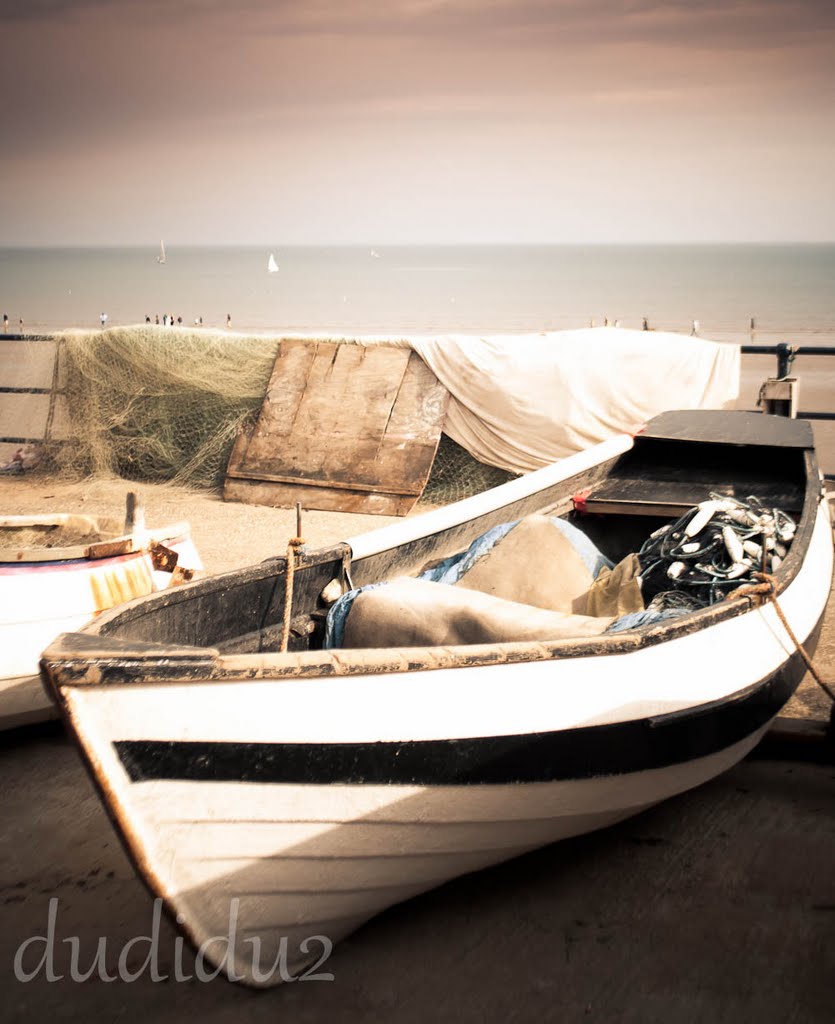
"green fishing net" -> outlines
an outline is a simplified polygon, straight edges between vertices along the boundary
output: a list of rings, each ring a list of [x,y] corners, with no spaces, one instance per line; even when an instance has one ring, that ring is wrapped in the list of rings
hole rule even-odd
[[[78,475],[116,475],[134,480],[164,481],[201,486],[216,486],[222,482],[231,447],[240,426],[260,410],[280,341],[265,337],[226,336],[188,330],[133,327],[59,336],[58,376],[59,420],[53,435],[65,438],[61,444],[52,446],[51,456],[59,469]]]

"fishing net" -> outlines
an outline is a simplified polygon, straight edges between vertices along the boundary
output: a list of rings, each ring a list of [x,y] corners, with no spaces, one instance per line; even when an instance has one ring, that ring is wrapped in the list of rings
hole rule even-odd
[[[754,494],[743,501],[711,492],[709,500],[691,508],[684,516],[654,532],[643,545],[638,555],[641,571],[641,592],[648,606],[659,610],[673,608],[688,610],[716,603],[743,584],[750,583],[755,572],[772,573],[778,569],[786,555],[796,531],[795,521],[783,510],[766,506]]]
[[[63,438],[48,451],[53,468],[70,476],[111,476],[210,488],[222,486],[234,439],[242,426],[258,418],[280,343],[277,337],[235,335],[150,326],[58,334],[60,352],[58,382],[60,397],[53,436]],[[444,434],[421,503],[425,505],[446,504],[509,480],[515,475],[479,462]]]
[[[226,337],[209,333],[148,326],[61,335],[58,378],[65,421],[61,432],[66,440],[50,452],[58,469],[77,475],[116,475],[131,479],[208,486],[221,484],[232,444],[240,426],[260,410],[278,347],[278,339],[242,336]]]
[[[442,434],[429,478],[419,501],[423,505],[444,505],[468,497],[516,478],[518,475],[502,469],[484,464],[475,459],[468,451],[445,434]]]

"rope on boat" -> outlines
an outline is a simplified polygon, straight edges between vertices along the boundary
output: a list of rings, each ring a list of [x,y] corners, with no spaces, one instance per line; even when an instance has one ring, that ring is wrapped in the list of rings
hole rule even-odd
[[[282,634],[280,648],[280,653],[285,653],[288,649],[292,609],[296,555],[297,550],[304,546],[305,541],[301,534],[301,504],[296,502],[297,536],[289,540],[286,556],[285,587],[285,597]]]
[[[770,600],[773,605],[778,616],[793,643],[803,659],[811,675],[833,702],[835,702],[835,693],[832,689],[820,676],[814,666],[807,652],[794,633],[776,597],[777,587],[775,577],[770,574],[762,572],[753,572],[751,576],[760,582],[742,586],[727,596],[728,600],[744,597],[754,598],[755,606],[761,606],[765,600]]]

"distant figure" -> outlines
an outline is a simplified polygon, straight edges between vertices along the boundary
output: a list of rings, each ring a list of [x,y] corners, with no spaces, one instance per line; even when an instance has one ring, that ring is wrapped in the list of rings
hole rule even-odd
[[[173,327],[175,322],[174,319],[173,314],[169,316],[169,325]]]
[[[8,315],[4,313],[3,318],[3,329],[4,333],[8,333],[9,321]]]
[[[164,314],[163,317],[163,325],[166,326],[168,325],[168,314]]]
[[[159,317],[159,313],[155,314],[155,324],[158,325],[159,325],[160,322]]]
[[[146,315],[145,318],[145,322],[146,324],[150,324],[151,323],[151,319],[149,315]]]
[[[755,318],[752,316],[750,319],[750,330],[753,331],[755,330]]]
[[[605,317],[604,320],[604,327],[608,327],[609,326],[609,322],[608,317]]]
[[[698,333],[700,328],[700,324],[698,319],[693,319],[691,325],[691,336],[696,336]]]
[[[619,319],[615,319],[614,323],[614,327],[619,328],[620,326],[620,321]]]
[[[105,328],[107,323],[108,317],[107,313],[102,312],[100,315],[100,323],[102,328]]]
[[[643,331],[647,331],[649,330],[648,319],[647,317],[643,317],[642,324],[642,329]]]
[[[226,327],[229,328],[231,327],[231,315],[227,313],[226,323]]]
[[[19,332],[22,334],[24,331],[24,323],[22,318],[20,318],[19,321]]]
[[[183,316],[178,316],[177,321],[178,325],[182,325],[183,322],[182,317]]]

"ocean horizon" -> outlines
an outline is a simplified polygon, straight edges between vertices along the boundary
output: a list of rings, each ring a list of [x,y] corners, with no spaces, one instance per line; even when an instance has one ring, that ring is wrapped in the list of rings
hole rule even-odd
[[[185,326],[226,327],[228,316],[232,330],[286,334],[523,333],[609,324],[640,328],[645,320],[653,329],[691,332],[695,320],[699,334],[719,340],[744,340],[754,331],[763,338],[806,344],[830,344],[835,336],[835,244],[697,244],[350,246],[179,246],[165,242],[165,262],[159,262],[160,246],[0,248],[0,311],[9,317],[9,330],[29,333],[98,327],[102,313],[113,327],[169,317]],[[272,255],[279,269],[267,270]]]

